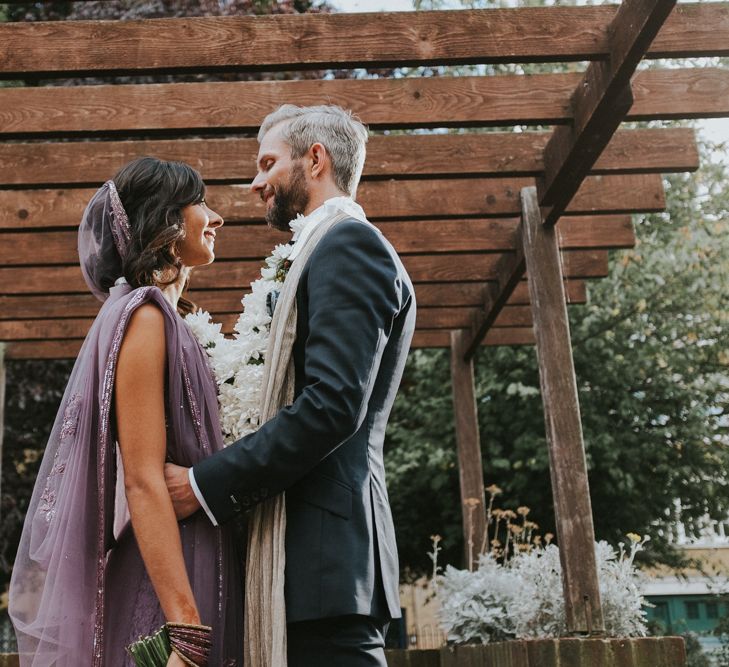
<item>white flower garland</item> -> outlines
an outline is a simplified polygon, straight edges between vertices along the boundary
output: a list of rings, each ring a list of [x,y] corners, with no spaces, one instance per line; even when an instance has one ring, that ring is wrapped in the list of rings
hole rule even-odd
[[[235,324],[233,338],[225,338],[221,332],[221,325],[213,323],[209,312],[202,311],[186,316],[185,320],[207,353],[210,366],[217,382],[221,426],[225,444],[230,444],[244,436],[256,431],[260,425],[260,399],[264,359],[268,344],[271,320],[267,307],[268,294],[276,290],[281,291],[287,270],[297,253],[292,242],[305,243],[307,235],[316,224],[340,211],[365,222],[367,218],[362,208],[349,197],[340,196],[329,199],[307,216],[299,215],[288,224],[293,234],[291,243],[276,246],[261,271],[261,277],[251,284],[252,292],[242,298],[243,312]]]
[[[229,444],[258,429],[260,425],[260,395],[262,383],[264,359],[268,344],[271,320],[267,307],[268,293],[282,289],[290,255],[294,246],[290,243],[276,246],[261,271],[261,277],[251,284],[252,291],[242,298],[243,311],[235,324],[233,338],[225,338],[221,332],[221,324],[213,323],[209,312],[202,311],[186,316],[185,320],[207,353],[210,366],[217,382],[221,424],[225,445]],[[300,215],[289,224],[296,240],[308,219]]]

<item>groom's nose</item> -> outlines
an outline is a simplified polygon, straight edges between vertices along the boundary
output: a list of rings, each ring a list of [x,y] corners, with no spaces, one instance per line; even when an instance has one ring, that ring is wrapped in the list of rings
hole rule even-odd
[[[254,179],[250,186],[251,190],[254,195],[260,195],[260,192],[264,189],[266,184],[265,179],[262,173],[258,173]]]

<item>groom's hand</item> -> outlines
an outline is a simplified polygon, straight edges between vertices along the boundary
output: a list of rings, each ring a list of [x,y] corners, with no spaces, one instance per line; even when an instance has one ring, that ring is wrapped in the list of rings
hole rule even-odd
[[[177,519],[181,520],[190,516],[200,509],[201,505],[195,495],[189,482],[189,477],[188,468],[179,466],[171,463],[166,463],[164,469],[165,480],[174,508]]]

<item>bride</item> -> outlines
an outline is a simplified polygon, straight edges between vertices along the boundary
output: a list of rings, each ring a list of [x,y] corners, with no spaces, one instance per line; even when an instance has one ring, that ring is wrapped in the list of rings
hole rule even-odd
[[[79,353],[49,439],[25,521],[10,588],[10,614],[17,631],[21,667],[115,667],[134,664],[124,648],[167,623],[173,651],[167,665],[242,666],[242,579],[230,529],[213,527],[201,512],[178,523],[163,478],[165,460],[189,467],[222,447],[215,384],[206,364],[206,355],[180,316],[194,307],[181,296],[193,267],[213,262],[215,235],[224,220],[207,206],[201,175],[185,164],[143,157],[128,164],[96,192],[85,211],[79,230],[79,254],[84,279],[103,305]]]

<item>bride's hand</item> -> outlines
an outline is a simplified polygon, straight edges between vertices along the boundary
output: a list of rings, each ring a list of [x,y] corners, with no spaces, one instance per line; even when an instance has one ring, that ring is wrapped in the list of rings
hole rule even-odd
[[[184,661],[173,651],[170,656],[166,665],[166,667],[186,667]]]

